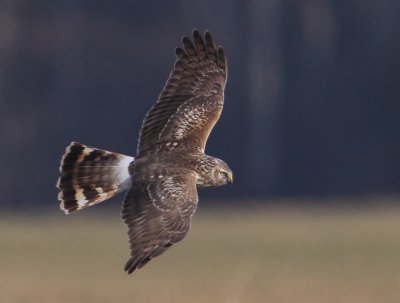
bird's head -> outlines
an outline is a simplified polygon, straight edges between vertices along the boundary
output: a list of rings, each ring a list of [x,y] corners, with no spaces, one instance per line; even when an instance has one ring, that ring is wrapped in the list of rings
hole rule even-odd
[[[215,159],[216,161],[216,165],[213,170],[214,187],[215,186],[219,186],[224,185],[229,183],[233,183],[233,175],[232,171],[227,164],[223,161],[219,159]]]

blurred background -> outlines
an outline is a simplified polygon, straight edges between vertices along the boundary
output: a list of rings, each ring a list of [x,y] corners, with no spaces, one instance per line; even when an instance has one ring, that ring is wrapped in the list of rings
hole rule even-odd
[[[191,35],[192,28],[209,29],[217,43],[225,47],[229,60],[229,74],[224,112],[208,143],[207,152],[226,160],[235,172],[235,186],[206,193],[212,197],[247,198],[274,196],[326,196],[398,193],[400,182],[400,141],[398,135],[400,128],[400,108],[398,82],[400,71],[400,3],[396,1],[282,1],[118,1],[113,4],[108,1],[53,1],[2,0],[0,4],[0,134],[2,139],[0,180],[1,204],[7,207],[44,207],[55,202],[58,163],[65,147],[71,140],[130,155],[135,155],[137,136],[144,115],[157,98],[174,64],[174,48],[180,45],[182,35]]]
[[[136,290],[164,280],[159,268],[178,276],[150,300],[142,290],[142,302],[159,302],[169,287],[179,287],[178,292],[162,302],[189,302],[183,294],[195,293],[196,286],[186,285],[175,266],[187,258],[187,276],[201,270],[196,283],[208,289],[217,302],[258,302],[262,297],[278,302],[351,302],[398,302],[400,295],[399,243],[397,206],[400,187],[400,95],[399,90],[400,62],[400,1],[271,0],[131,1],[0,0],[0,185],[2,220],[0,239],[1,285],[9,287],[9,292],[0,292],[0,302],[87,302],[100,287],[109,283],[101,269],[105,266],[117,285],[133,284],[120,272],[127,250],[123,224],[115,219],[119,211],[121,195],[112,202],[75,216],[63,217],[58,208],[56,184],[60,159],[67,145],[73,141],[133,156],[142,119],[159,94],[174,64],[174,48],[180,45],[182,35],[191,35],[191,29],[210,30],[216,43],[224,46],[230,63],[223,115],[208,141],[207,153],[225,160],[235,172],[235,185],[199,193],[203,207],[198,217],[197,233],[170,257],[167,268],[161,258],[137,279]],[[126,291],[96,295],[95,302],[123,301],[131,295]],[[72,291],[35,293],[51,282],[70,285]],[[32,289],[18,297],[20,283],[32,285]],[[106,244],[102,235],[111,240],[104,255],[99,254]],[[213,302],[198,291],[198,302]],[[210,239],[205,236],[220,228],[220,234]],[[107,250],[118,246],[118,258]],[[100,224],[90,213],[99,215],[105,224]],[[209,209],[217,201],[221,212]],[[38,272],[42,272],[42,285],[35,278]],[[238,238],[252,251],[237,245]],[[80,274],[85,280],[69,281]],[[116,264],[104,264],[108,257]],[[217,251],[214,256],[205,246]]]

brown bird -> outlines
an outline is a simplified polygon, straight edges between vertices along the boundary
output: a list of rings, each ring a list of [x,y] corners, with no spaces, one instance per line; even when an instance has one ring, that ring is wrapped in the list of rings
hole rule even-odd
[[[232,182],[232,171],[225,162],[204,153],[207,139],[213,127],[219,118],[223,107],[225,86],[227,77],[227,61],[222,47],[215,48],[210,32],[206,31],[203,37],[196,28],[193,32],[193,41],[183,36],[183,48],[176,48],[175,53],[177,58],[173,69],[158,99],[144,119],[139,136],[136,158],[86,146],[82,144],[73,142],[68,146],[61,160],[59,179],[56,186],[60,189],[58,197],[61,209],[68,214],[101,202],[120,192],[129,189],[123,202],[122,217],[128,228],[131,256],[125,266],[125,271],[131,273],[137,268],[141,268],[153,258],[163,253],[167,248],[183,239],[188,232],[198,201],[197,188],[220,186]]]

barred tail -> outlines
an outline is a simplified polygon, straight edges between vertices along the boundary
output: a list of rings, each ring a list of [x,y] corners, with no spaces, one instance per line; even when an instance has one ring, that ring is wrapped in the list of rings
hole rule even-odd
[[[67,148],[61,160],[60,169],[60,177],[57,183],[57,187],[60,191],[57,198],[61,201],[60,208],[67,214],[91,206],[110,198],[117,193],[122,192],[131,186],[131,177],[129,173],[129,165],[135,158],[120,154],[89,147],[79,143],[73,142]]]

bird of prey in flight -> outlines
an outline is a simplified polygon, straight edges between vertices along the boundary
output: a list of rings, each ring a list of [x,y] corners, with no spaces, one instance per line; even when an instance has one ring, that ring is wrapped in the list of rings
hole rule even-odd
[[[222,186],[233,181],[232,171],[224,161],[205,154],[206,142],[210,133],[220,116],[223,107],[225,86],[227,78],[227,61],[223,48],[215,46],[211,35],[207,30],[203,35],[195,28],[192,40],[183,36],[183,47],[175,49],[176,59],[174,67],[160,95],[145,117],[139,135],[136,156],[135,158],[73,142],[67,147],[60,164],[60,177],[57,184],[61,209],[67,214],[83,209],[103,201],[123,191],[128,190],[123,202],[121,214],[127,226],[131,255],[125,266],[125,271],[131,273],[136,269],[142,267],[153,258],[160,255],[172,245],[183,239],[188,231],[198,203],[197,188]]]

